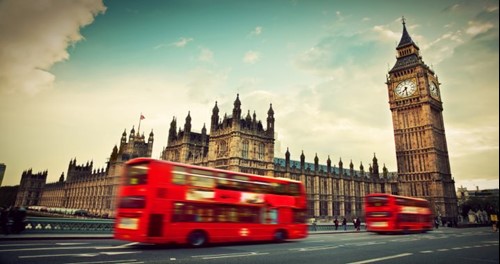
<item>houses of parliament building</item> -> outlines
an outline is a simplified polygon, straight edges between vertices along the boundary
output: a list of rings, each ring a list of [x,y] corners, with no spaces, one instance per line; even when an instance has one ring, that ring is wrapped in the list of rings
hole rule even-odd
[[[318,155],[312,157],[313,162],[306,162],[304,151],[300,155],[300,160],[292,160],[288,148],[284,157],[275,157],[275,125],[274,108],[270,105],[264,122],[258,120],[255,112],[244,111],[238,94],[235,99],[231,113],[222,115],[216,101],[213,108],[209,127],[203,126],[200,133],[192,131],[190,112],[186,117],[181,128],[175,116],[171,121],[168,136],[167,146],[162,149],[160,159],[267,176],[300,180],[305,184],[308,201],[308,217],[326,220],[345,217],[349,219],[363,216],[363,199],[366,194],[378,192],[426,198],[430,201],[436,216],[453,221],[458,218],[457,201],[454,183],[451,172],[446,141],[440,93],[440,84],[436,74],[423,62],[419,48],[412,40],[403,21],[402,37],[397,47],[396,63],[386,76],[389,105],[392,115],[397,164],[397,172],[389,172],[385,165],[380,168],[376,154],[366,169],[361,161],[356,167],[351,160],[345,165],[341,158],[333,163],[330,157],[320,163]],[[23,172],[16,199],[16,206],[34,205],[85,209],[94,214],[114,216],[115,199],[120,181],[120,171],[126,161],[135,157],[151,157],[154,139],[153,131],[147,138],[133,129],[128,133],[123,131],[119,146],[114,147],[105,168],[96,169],[92,162],[78,165],[76,159],[70,160],[66,176],[62,174],[58,182],[46,183],[47,171],[34,173],[30,170]]]

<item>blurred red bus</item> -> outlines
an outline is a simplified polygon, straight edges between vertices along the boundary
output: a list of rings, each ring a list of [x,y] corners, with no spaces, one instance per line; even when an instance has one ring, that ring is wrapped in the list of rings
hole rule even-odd
[[[306,210],[306,199],[304,185],[299,181],[240,173],[146,158],[137,158],[127,162],[123,172],[118,199],[114,235],[116,239],[139,242],[159,244],[168,243],[186,243],[192,246],[202,246],[208,243],[264,240],[279,241],[287,239],[298,239],[307,237]]]
[[[425,199],[393,195],[384,193],[374,193],[365,196],[365,218],[367,231],[379,233],[400,232],[425,232],[433,229],[433,215],[430,207],[430,203]]]

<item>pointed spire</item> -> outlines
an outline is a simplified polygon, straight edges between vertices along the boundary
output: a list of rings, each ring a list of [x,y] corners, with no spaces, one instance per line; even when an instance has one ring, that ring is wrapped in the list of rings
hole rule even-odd
[[[406,20],[403,15],[402,19],[403,29],[403,33],[400,41],[397,48],[403,47],[411,44],[415,44],[411,38],[406,28],[406,24],[405,22]]]
[[[235,109],[240,109],[241,103],[239,98],[239,94],[237,94],[237,97],[235,101],[234,100],[234,105]]]
[[[272,104],[270,104],[270,107],[268,111],[267,124],[267,125],[266,129],[269,135],[274,135],[274,123],[275,121],[274,116],[274,112],[272,108]]]
[[[217,115],[219,111],[217,104],[217,100],[215,103],[215,105],[212,111],[214,115]]]
[[[274,115],[274,111],[272,107],[272,103],[271,102],[270,107],[268,111],[268,115],[270,116],[273,116]]]
[[[233,121],[233,125],[238,126],[240,122],[241,114],[241,103],[239,99],[239,94],[237,94],[237,97],[234,103],[233,114],[232,119],[233,117],[232,123]]]
[[[186,135],[191,132],[191,122],[190,111],[188,111],[188,114],[185,120],[184,133],[185,131]]]

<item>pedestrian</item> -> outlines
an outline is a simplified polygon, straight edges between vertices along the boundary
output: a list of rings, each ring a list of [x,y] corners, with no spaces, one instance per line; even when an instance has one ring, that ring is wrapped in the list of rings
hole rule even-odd
[[[438,229],[439,227],[439,223],[438,219],[435,219],[435,228]]]
[[[359,231],[360,231],[361,221],[359,217],[357,218],[356,219],[356,230]]]
[[[490,219],[492,223],[493,231],[496,232],[498,231],[498,216],[495,214],[491,214],[490,217]]]
[[[335,230],[338,230],[338,227],[339,223],[337,218],[334,219]]]
[[[23,231],[24,231],[25,227],[26,210],[24,208],[16,207],[14,208],[12,219],[13,217],[13,233],[18,234]]]
[[[347,229],[347,223],[346,218],[343,218],[342,224],[344,228],[344,231],[348,230]]]
[[[9,224],[9,215],[10,213],[8,208],[2,208],[0,218],[0,222],[2,230],[5,236],[9,234],[8,222]]]
[[[313,230],[316,231],[317,231],[317,227],[316,224],[317,226],[316,219],[314,219],[312,225],[313,223]]]

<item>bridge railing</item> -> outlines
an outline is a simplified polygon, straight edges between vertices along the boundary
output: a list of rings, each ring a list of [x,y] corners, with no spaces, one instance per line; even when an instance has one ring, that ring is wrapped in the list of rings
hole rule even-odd
[[[25,229],[22,233],[32,234],[51,233],[78,234],[112,234],[114,226],[114,219],[100,219],[66,218],[44,217],[27,217],[25,223]],[[336,230],[334,224],[316,224],[318,225],[308,224],[308,231],[312,233],[324,231],[343,231],[344,227],[340,224]],[[356,230],[352,224],[348,224],[346,228],[347,231],[351,231]],[[361,230],[365,229],[364,223],[363,225],[362,223]]]
[[[315,224],[309,224],[308,227],[308,231],[311,232],[330,231],[344,231],[344,226],[340,225],[339,224],[336,230],[334,224],[319,224],[313,225]],[[354,231],[355,229],[354,225],[349,223],[348,223],[345,230],[348,231]],[[363,222],[360,227],[360,230],[365,230],[365,225]]]
[[[41,217],[28,217],[26,220],[26,224],[25,229],[22,233],[83,233],[106,234],[111,234],[113,231],[114,223],[114,219],[85,219],[63,218]]]

